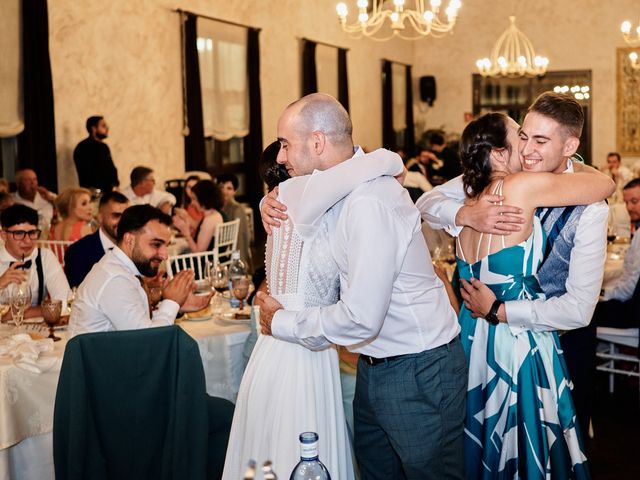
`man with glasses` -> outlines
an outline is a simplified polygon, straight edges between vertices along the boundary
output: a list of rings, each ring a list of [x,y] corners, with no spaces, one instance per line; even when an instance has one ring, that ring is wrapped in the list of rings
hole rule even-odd
[[[55,254],[49,249],[37,248],[37,242],[41,233],[38,227],[38,214],[36,210],[21,204],[16,204],[3,211],[0,215],[0,223],[2,227],[0,235],[4,242],[0,249],[0,289],[6,288],[8,285],[28,282],[32,295],[32,307],[25,312],[25,318],[41,315],[40,305],[47,294],[53,299],[67,300],[70,289],[62,268]]]

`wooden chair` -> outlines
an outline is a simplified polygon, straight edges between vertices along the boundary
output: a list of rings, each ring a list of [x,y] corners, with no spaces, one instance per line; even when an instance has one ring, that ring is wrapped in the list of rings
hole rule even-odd
[[[47,248],[53,251],[62,266],[64,267],[64,256],[67,249],[74,241],[54,240],[39,240],[37,245],[41,248]]]
[[[224,266],[231,263],[231,252],[237,248],[237,243],[240,219],[236,219],[232,221],[218,224],[216,228],[215,239],[213,250],[215,254],[215,261]]]

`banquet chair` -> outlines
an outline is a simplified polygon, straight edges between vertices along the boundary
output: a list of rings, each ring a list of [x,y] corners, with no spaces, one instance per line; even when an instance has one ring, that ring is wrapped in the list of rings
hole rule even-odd
[[[231,263],[231,252],[237,248],[237,244],[240,220],[236,218],[235,220],[223,223],[217,225],[216,230],[213,250],[215,253],[215,261],[220,263],[223,266]]]
[[[609,392],[614,393],[615,374],[639,378],[640,380],[640,357],[638,356],[639,340],[639,328],[619,328],[597,327],[597,339],[600,343],[596,355],[597,359],[605,361],[596,366],[597,371],[607,372],[609,375]],[[634,354],[620,352],[619,345],[637,349]],[[631,369],[623,369],[615,362],[623,362],[632,364]]]
[[[193,269],[195,280],[204,280],[207,276],[207,262],[214,266],[216,259],[215,251],[204,251],[206,252],[189,253],[167,257],[166,268],[168,277],[171,278],[180,271],[187,269]]]
[[[203,367],[197,343],[179,327],[172,326],[131,331],[104,332],[80,335],[70,340],[66,347],[57,390],[54,410],[53,445],[55,476],[57,480],[96,479],[209,479],[221,477],[234,406],[226,400],[207,396]]]
[[[41,248],[47,248],[53,251],[62,266],[64,267],[64,256],[67,249],[74,241],[54,240],[38,240],[37,246]]]
[[[182,202],[185,180],[183,179],[173,179],[165,181],[164,186],[165,191],[171,193],[177,200],[179,206],[181,201]]]

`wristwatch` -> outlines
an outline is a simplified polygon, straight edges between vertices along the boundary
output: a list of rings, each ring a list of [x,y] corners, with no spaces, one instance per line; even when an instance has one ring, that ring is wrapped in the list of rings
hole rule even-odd
[[[498,312],[499,308],[504,302],[500,300],[496,300],[492,305],[489,312],[488,313],[485,317],[486,321],[493,325],[497,325],[500,323],[498,317]]]

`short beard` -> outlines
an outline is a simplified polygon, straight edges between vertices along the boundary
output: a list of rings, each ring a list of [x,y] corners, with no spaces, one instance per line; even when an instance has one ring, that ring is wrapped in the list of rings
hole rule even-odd
[[[107,136],[109,135],[101,133],[97,133],[96,132],[95,137],[100,140],[103,140],[109,137]]]
[[[146,277],[154,277],[157,275],[159,267],[153,267],[150,262],[155,259],[155,257],[149,258],[145,258],[136,244],[133,249],[131,259],[134,264],[142,275]]]

